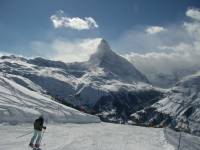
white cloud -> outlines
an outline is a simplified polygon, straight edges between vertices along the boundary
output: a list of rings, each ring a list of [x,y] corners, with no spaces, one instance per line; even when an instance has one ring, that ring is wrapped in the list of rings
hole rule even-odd
[[[187,42],[194,40],[190,38],[194,36],[192,35],[188,35],[188,33],[186,33],[185,28],[182,24],[180,25],[176,25],[171,25],[166,27],[164,32],[161,33],[163,34],[153,34],[153,35],[146,32],[146,27],[135,27],[130,30],[127,31],[123,34],[117,39],[111,43],[113,46],[113,48],[124,53],[124,52],[128,52],[133,51],[139,53],[158,52],[162,50],[169,51],[170,49],[169,50],[165,49],[162,48],[165,47],[172,47],[176,45],[180,42],[184,42],[189,43]]]
[[[50,17],[51,21],[52,21],[55,28],[59,28],[63,27],[68,28],[79,30],[88,30],[93,28],[97,28],[99,27],[95,20],[91,17],[86,17],[82,19],[83,18],[75,17],[71,18],[64,15],[64,12],[61,10],[59,11],[55,14]]]
[[[164,27],[158,26],[151,26],[147,28],[146,31],[148,34],[156,34],[162,32],[166,30]]]
[[[197,10],[190,9],[185,14],[193,19],[188,22],[184,22],[183,24],[179,24],[171,25],[166,27],[166,31],[162,34],[157,34],[153,36],[144,33],[142,30],[129,32],[118,41],[116,42],[124,44],[129,43],[133,44],[132,48],[135,52],[130,53],[123,56],[133,63],[138,69],[148,76],[151,76],[151,74],[161,73],[166,74],[172,74],[178,71],[189,70],[196,70],[200,69],[200,22],[196,20],[198,19],[198,14]],[[150,51],[147,50],[150,49]]]
[[[191,8],[193,9],[188,9],[186,13],[187,16],[192,18],[193,19],[200,21],[200,10],[195,8]]]
[[[32,50],[37,51],[38,55],[40,56],[44,56],[50,59],[59,60],[66,62],[79,62],[86,61],[88,60],[90,55],[95,52],[96,48],[100,41],[100,38],[96,38],[92,39],[80,39],[72,41],[69,40],[57,39],[49,43],[50,42],[44,42],[36,41],[31,43]]]
[[[195,49],[200,47],[196,47],[194,48],[193,46],[182,43],[181,44],[171,48],[175,51],[170,53],[160,52],[161,53],[155,52],[154,52],[143,54],[133,53],[125,55],[124,56],[131,62],[141,71],[148,76],[152,74],[160,73],[167,74],[172,74],[180,70],[189,70],[194,68],[192,67],[199,67],[195,69],[200,69],[200,59],[199,61],[200,55],[200,50]]]

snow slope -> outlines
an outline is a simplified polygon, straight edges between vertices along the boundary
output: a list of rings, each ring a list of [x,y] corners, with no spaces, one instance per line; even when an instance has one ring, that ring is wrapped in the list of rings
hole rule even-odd
[[[93,124],[77,124],[55,125],[47,125],[47,130],[44,136],[42,144],[42,150],[103,150],[175,150],[174,146],[168,143],[168,141],[165,137],[163,129],[159,129],[138,127],[132,126],[102,123]],[[29,142],[32,135],[28,135],[20,138],[15,138],[32,130],[32,125],[14,126],[8,126],[0,125],[0,150],[20,150],[29,149],[27,146]],[[197,150],[193,149],[193,145],[191,145],[191,148],[187,150]],[[194,142],[199,142],[199,138],[193,141]]]
[[[95,122],[99,122],[99,119],[97,117],[82,113],[78,111],[68,107],[62,105],[52,100],[48,97],[37,92],[32,91],[18,84],[13,81],[6,78],[1,75],[0,76],[0,123],[5,122],[7,122],[13,124],[20,123],[31,122],[38,117],[38,116],[43,115],[46,121],[51,122],[73,122],[82,123]]]

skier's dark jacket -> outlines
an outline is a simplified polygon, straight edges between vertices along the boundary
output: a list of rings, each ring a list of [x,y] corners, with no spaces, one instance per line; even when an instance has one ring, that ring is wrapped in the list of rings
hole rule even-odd
[[[39,131],[43,131],[41,130],[46,127],[43,126],[44,120],[42,117],[39,117],[39,118],[35,120],[34,125],[34,129]]]

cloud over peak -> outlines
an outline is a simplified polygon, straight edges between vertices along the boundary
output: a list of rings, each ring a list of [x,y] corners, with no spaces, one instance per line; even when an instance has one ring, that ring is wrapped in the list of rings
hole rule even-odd
[[[35,41],[31,43],[31,48],[33,51],[37,51],[38,55],[43,57],[44,56],[50,59],[59,60],[66,62],[81,62],[86,61],[89,59],[90,55],[94,53],[95,52],[97,47],[101,40],[101,38],[96,38],[78,39],[74,40],[64,39],[59,39],[59,38],[50,42],[40,41]]]
[[[74,29],[77,30],[88,30],[94,28],[98,28],[99,26],[96,22],[92,17],[86,17],[82,18],[76,17],[69,17],[64,15],[64,11],[60,10],[55,14],[50,17],[50,18],[55,28],[61,28],[61,27]]]

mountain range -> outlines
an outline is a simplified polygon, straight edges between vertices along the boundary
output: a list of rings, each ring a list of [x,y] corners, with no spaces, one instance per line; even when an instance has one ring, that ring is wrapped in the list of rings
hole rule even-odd
[[[194,134],[199,135],[200,107],[199,105],[200,101],[199,96],[200,84],[200,74],[196,74],[185,77],[179,81],[172,87],[165,89],[157,86],[149,80],[148,76],[141,73],[133,64],[123,57],[115,53],[104,39],[101,39],[95,51],[86,62],[82,62],[66,63],[59,61],[48,60],[40,57],[32,59],[29,59],[12,55],[10,56],[2,56],[0,59],[0,66],[1,78],[10,82],[17,84],[26,89],[46,96],[53,100],[56,104],[58,102],[93,115],[99,116],[101,120],[108,122],[125,123],[140,125],[160,127],[168,126],[174,129],[183,130]]]

